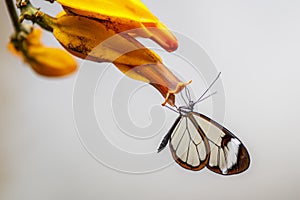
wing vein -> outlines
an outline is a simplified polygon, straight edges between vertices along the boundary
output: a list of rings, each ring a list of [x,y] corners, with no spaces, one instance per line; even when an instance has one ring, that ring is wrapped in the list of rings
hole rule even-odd
[[[177,152],[179,146],[184,136],[185,132],[185,130],[182,134],[180,139],[178,143],[176,149],[175,147],[175,152]],[[185,118],[186,119],[186,123],[187,123],[187,119]],[[187,130],[187,127],[184,129]]]

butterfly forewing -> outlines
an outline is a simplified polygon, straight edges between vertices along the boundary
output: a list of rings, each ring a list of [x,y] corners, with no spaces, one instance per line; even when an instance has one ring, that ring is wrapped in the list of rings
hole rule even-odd
[[[205,143],[208,141],[205,142],[189,118],[185,116],[181,116],[180,120],[174,130],[170,138],[169,147],[170,145],[171,152],[174,159],[178,164],[187,169],[194,170],[200,170],[204,167],[208,159],[207,154]]]
[[[204,132],[207,139],[208,139],[210,148],[209,157],[208,163],[206,164],[207,168],[217,173],[225,175],[235,174],[240,173],[246,170],[249,166],[250,162],[250,158],[246,148],[238,138],[232,133],[227,129],[218,123],[204,115],[196,112],[192,112],[192,117],[196,120],[197,124],[194,123],[195,126],[199,125]]]

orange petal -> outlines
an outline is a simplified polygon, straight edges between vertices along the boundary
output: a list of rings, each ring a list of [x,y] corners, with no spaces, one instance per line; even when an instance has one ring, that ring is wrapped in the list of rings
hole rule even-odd
[[[42,31],[39,29],[33,29],[33,31],[27,35],[27,36],[24,40],[20,41],[17,45],[21,46],[22,44],[24,47],[24,51],[18,50],[11,41],[8,45],[8,49],[17,56],[22,57],[25,62],[29,64],[34,71],[41,75],[46,76],[63,76],[69,74],[73,72],[77,69],[77,64],[73,57],[65,51],[61,49],[55,48],[51,48],[43,46],[40,40]]]
[[[159,62],[151,64],[147,64],[138,66],[131,66],[119,64],[115,62],[114,63],[123,73],[132,78],[137,80],[141,80],[149,83],[159,91],[165,99],[165,101],[161,104],[164,105],[168,103],[172,106],[174,106],[175,102],[175,98],[174,94],[176,94],[180,92],[185,86],[191,82],[191,81],[184,83],[179,80],[166,66]]]
[[[30,64],[34,71],[41,75],[46,76],[64,76],[73,73],[77,68],[77,64],[73,57],[66,52],[60,49],[56,48],[50,48],[42,46],[40,47],[35,47],[29,48],[28,53],[30,57],[26,61]]]
[[[150,38],[157,43],[166,50],[170,52],[175,51],[178,47],[178,42],[176,38],[173,34],[166,26],[161,23],[155,24],[148,23],[144,23],[145,26],[147,30],[150,34],[151,36]]]
[[[91,18],[99,19],[101,23],[105,24],[108,27],[118,33],[125,32],[129,33],[135,37],[140,37],[149,38],[156,42],[169,52],[176,50],[178,46],[178,43],[176,38],[172,33],[165,25],[156,18],[140,0],[113,0],[115,1],[107,0],[74,0],[70,1],[66,0],[57,0],[63,7],[67,13],[76,15],[85,16]],[[155,27],[156,29],[149,30],[148,27]]]

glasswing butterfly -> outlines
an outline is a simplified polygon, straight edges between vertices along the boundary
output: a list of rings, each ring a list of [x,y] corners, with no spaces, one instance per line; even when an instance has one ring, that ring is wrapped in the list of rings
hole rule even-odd
[[[221,73],[219,73],[215,79],[197,101],[192,101],[190,95],[189,90],[185,88],[186,98],[187,100],[182,96],[186,104],[185,106],[176,107],[176,109],[166,106],[170,109],[178,113],[179,115],[170,129],[163,139],[158,149],[158,153],[165,148],[168,143],[173,157],[178,164],[184,168],[195,171],[201,170],[205,167],[214,172],[223,175],[228,175],[237,174],[247,170],[250,164],[250,157],[246,148],[240,140],[232,133],[227,129],[215,121],[200,113],[194,111],[194,105],[214,94],[204,97],[209,90],[217,80]]]

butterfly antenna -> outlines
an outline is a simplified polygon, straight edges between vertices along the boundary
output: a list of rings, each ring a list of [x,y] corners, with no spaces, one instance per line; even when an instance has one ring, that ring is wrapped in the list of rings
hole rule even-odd
[[[197,102],[201,102],[214,95],[218,92],[216,91],[214,92],[209,95],[205,97],[204,97]]]
[[[185,103],[187,106],[188,104],[184,96],[183,97],[183,92],[180,92],[181,97]]]
[[[221,73],[220,71],[219,74],[217,76],[209,86],[199,98],[198,100],[193,103],[193,105],[194,105],[202,100],[203,97],[210,89],[218,79],[220,77]]]
[[[191,98],[189,89],[186,87],[185,88],[185,93],[188,101],[191,102]]]

